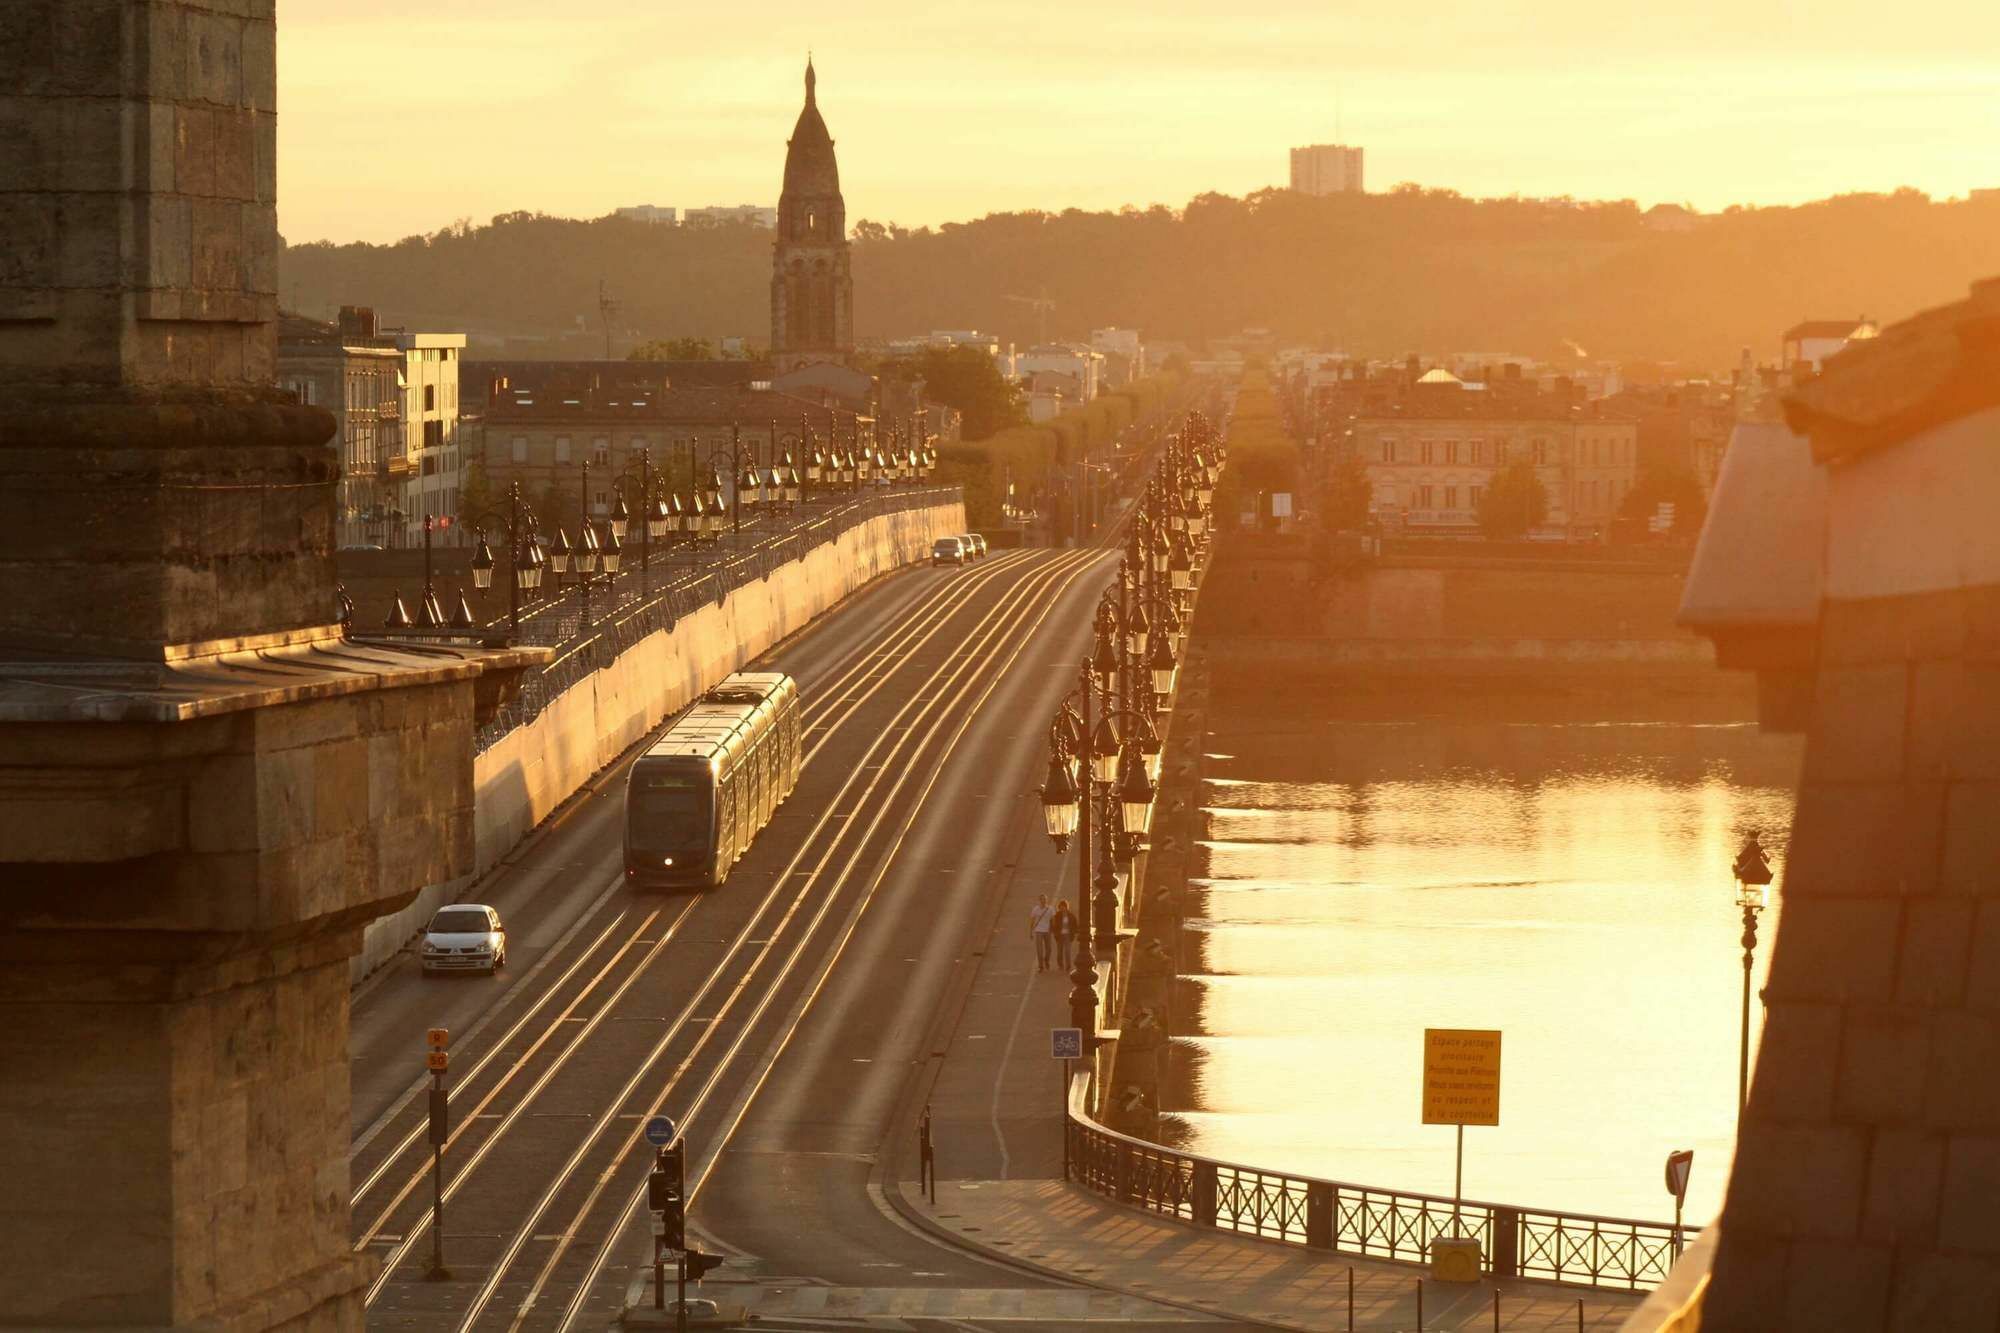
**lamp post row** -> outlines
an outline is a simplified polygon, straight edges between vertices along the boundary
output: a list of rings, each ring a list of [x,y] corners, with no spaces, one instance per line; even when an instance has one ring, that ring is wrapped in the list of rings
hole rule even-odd
[[[770,424],[770,463],[760,462],[755,442],[745,449],[739,423],[732,423],[729,442],[711,446],[704,460],[697,447],[690,447],[687,492],[673,492],[644,447],[612,481],[613,499],[602,527],[591,517],[590,462],[580,468],[580,517],[574,541],[562,527],[544,539],[533,510],[523,503],[519,481],[509,484],[505,506],[461,517],[477,534],[471,569],[475,589],[491,588],[498,563],[488,533],[503,534],[509,572],[509,631],[519,633],[522,595],[541,589],[547,572],[579,593],[582,626],[589,627],[591,587],[608,586],[622,569],[626,540],[637,515],[642,595],[650,594],[651,546],[657,540],[687,545],[719,541],[725,528],[740,535],[743,510],[762,504],[792,508],[814,498],[928,479],[937,465],[937,452],[918,414],[912,414],[907,443],[898,432],[892,442],[863,446],[858,415],[850,414],[848,443],[839,443],[839,415],[831,417],[827,447],[820,444],[804,413],[796,436],[784,436],[809,451],[802,473],[774,418]],[[424,516],[424,583],[414,618],[397,595],[384,626],[391,631],[466,633],[479,628],[464,595],[449,618],[438,602],[432,564],[433,515]],[[726,456],[732,480],[726,495],[718,460]],[[706,461],[710,473],[705,487],[698,475],[698,461]]]
[[[1041,793],[1047,831],[1059,852],[1075,837],[1078,847],[1079,934],[1070,995],[1071,1024],[1094,1042],[1099,1005],[1096,969],[1099,949],[1115,963],[1118,900],[1116,865],[1129,864],[1145,840],[1161,774],[1163,750],[1154,718],[1169,709],[1209,541],[1214,487],[1226,451],[1220,437],[1199,413],[1190,413],[1159,459],[1138,501],[1116,578],[1097,604],[1091,653],[1079,665],[1077,682],[1051,724],[1048,772]]]

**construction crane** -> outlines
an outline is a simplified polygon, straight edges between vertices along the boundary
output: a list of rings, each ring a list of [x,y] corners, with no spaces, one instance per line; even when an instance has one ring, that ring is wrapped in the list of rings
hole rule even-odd
[[[1005,299],[1031,306],[1036,310],[1038,325],[1038,344],[1047,344],[1046,320],[1048,312],[1055,308],[1055,303],[1047,296],[1045,288],[1039,296],[1031,297],[1016,295],[1007,295]]]
[[[619,301],[609,297],[605,287],[604,279],[600,278],[598,289],[598,306],[605,339],[605,360],[612,359],[612,331],[611,318],[619,308]]]

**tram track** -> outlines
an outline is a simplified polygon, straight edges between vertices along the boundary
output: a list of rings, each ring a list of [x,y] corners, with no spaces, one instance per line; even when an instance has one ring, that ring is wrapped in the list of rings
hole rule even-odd
[[[958,580],[898,625],[887,642],[861,643],[837,660],[826,695],[816,693],[807,705],[807,763],[874,694],[880,684],[856,697],[842,694],[882,659],[899,652],[912,651],[928,642],[986,584],[1026,558],[1026,553],[1011,553],[1020,557],[995,559],[992,568],[970,571],[975,577]],[[459,1096],[476,1083],[498,1054],[507,1047],[602,945],[626,914],[621,911],[485,1050],[456,1079]],[[426,1131],[420,1120],[354,1187],[349,1200],[355,1205],[369,1195],[399,1158],[413,1149]],[[359,1156],[382,1128],[410,1109],[428,1086],[428,1077],[419,1076],[396,1103],[355,1141],[349,1161]],[[602,908],[623,883],[619,875],[602,889],[596,902],[586,911],[585,920]],[[586,982],[585,994],[602,980],[615,957]],[[380,1218],[353,1246],[363,1249],[380,1228]],[[481,1113],[487,1104],[483,1101],[461,1123]],[[426,1168],[419,1166],[413,1178],[419,1184]],[[400,1201],[414,1185],[407,1183],[396,1199]],[[617,766],[622,769],[632,756],[628,754]],[[689,898],[683,906],[683,913],[695,901]],[[456,1132],[446,1147],[458,1141]],[[643,742],[632,753],[643,751]]]
[[[726,1125],[691,1156],[686,1200],[691,1208],[733,1134],[848,947],[867,907],[871,904],[933,786],[977,712],[1025,650],[1034,630],[1051,615],[1059,593],[1046,597],[1034,623],[1015,636],[1011,653],[982,677],[974,675],[958,698],[977,695],[950,713],[955,723],[890,834],[890,843],[875,857],[873,872],[839,925],[838,932],[768,1047],[766,1057],[738,1098]],[[582,1317],[616,1239],[637,1212],[645,1196],[646,1180],[640,1173],[604,1232],[607,1241],[594,1247],[594,1254],[555,1328],[565,1333]],[[779,993],[774,987],[766,992],[677,1123],[683,1132],[700,1117]],[[619,1168],[631,1159],[641,1133],[635,1128],[600,1175],[597,1186],[563,1234],[571,1237]],[[560,1257],[560,1243],[509,1325],[510,1331],[523,1328],[533,1305]],[[828,898],[786,961],[785,971],[796,965],[834,901]],[[884,802],[848,863],[849,869],[866,854],[892,807]],[[1097,550],[1080,551],[1062,585],[1064,589],[1096,564]],[[663,1108],[674,1089],[672,1079],[653,1100],[655,1108]]]
[[[922,755],[950,729],[961,733],[977,703],[1004,674],[1004,664],[989,673],[982,650],[1048,614],[1044,589],[1079,576],[1093,560],[1080,552],[1051,563],[1051,571],[1028,580],[1010,593],[1004,616],[990,618],[979,638],[951,660],[951,679],[926,701],[920,693],[898,711],[897,720],[923,702],[916,721],[896,739],[857,801],[873,812],[857,837],[849,820],[830,840],[758,954],[741,971],[723,1003],[645,1109],[623,1116],[635,1123],[598,1171],[588,1194],[562,1230],[509,1327],[520,1328],[569,1247],[587,1227],[587,1220],[615,1175],[632,1161],[645,1118],[663,1108],[700,1060],[737,1005],[755,994],[755,1007],[738,1025],[734,1037],[676,1120],[684,1129],[698,1119],[720,1085],[738,1072],[737,1059],[840,899],[837,893],[820,896],[817,909],[792,936],[790,950],[760,992],[754,986],[760,972],[845,846],[847,855],[832,878],[841,886],[870,853],[899,799],[925,768],[898,762],[907,755]],[[472,1329],[544,1212],[578,1172],[596,1134],[580,1145],[517,1230],[459,1328]],[[873,874],[849,908],[845,926],[815,977],[808,980],[807,1000],[831,966],[880,882],[900,840],[899,830],[889,846],[876,856]],[[725,971],[718,968],[685,1006],[673,1030],[661,1039],[658,1050],[662,1055]],[[609,1107],[625,1107],[656,1060],[650,1060],[628,1080]],[[951,754],[951,739],[938,748],[925,785]],[[629,1200],[602,1235],[615,1238],[630,1210]],[[810,842],[791,860],[779,882],[785,882],[810,849]],[[615,1108],[595,1121],[599,1128],[621,1118]],[[588,1278],[577,1286],[579,1308],[593,1282]],[[747,922],[735,948],[762,922]],[[896,727],[892,725],[870,750],[871,758]],[[608,1246],[598,1244],[592,1278]],[[886,779],[891,787],[879,800],[872,799]],[[1037,601],[1044,603],[1038,616],[1031,607]]]
[[[460,1164],[450,1190],[454,1193],[474,1177],[490,1151],[513,1130],[567,1060],[613,1016],[618,1003],[677,935],[698,901],[690,898],[662,925],[662,908],[649,913],[587,983],[535,1037],[532,1045],[517,1056],[512,1065],[471,1112],[460,1117],[461,1135],[480,1122],[505,1086],[516,1079],[564,1026],[581,1021],[584,1025],[565,1046],[556,1064],[536,1078],[527,1096],[505,1113],[476,1150],[474,1158]],[[996,558],[985,578],[956,580],[952,590],[897,626],[888,639],[867,644],[844,658],[829,683],[821,687],[821,716],[813,722],[819,737],[809,746],[809,756],[831,741],[862,707],[897,678],[917,650],[928,644],[971,602],[981,588],[1001,577],[1013,565],[1035,563],[1027,559],[1004,563]],[[1062,575],[1073,581],[1095,557],[1095,552],[1077,552],[1048,562],[1046,568],[1028,575],[1003,595],[999,604],[983,614],[971,633],[980,634],[982,646],[1008,630],[1021,616],[1018,610],[1042,589]],[[512,1043],[577,973],[615,933],[627,914],[622,911],[603,928],[507,1032],[489,1046],[469,1072],[466,1082],[477,1076]],[[683,1068],[699,1056],[712,1034],[776,949],[781,933],[841,842],[849,824],[844,815],[813,877],[801,888],[785,918],[762,944],[762,950],[745,968],[730,1001],[683,1063]],[[778,894],[853,787],[865,767],[849,778],[783,873],[774,879],[771,890],[745,923],[724,960],[725,965],[761,925]],[[401,1236],[369,1295],[371,1302],[380,1295],[430,1220],[428,1209]],[[900,719],[950,672],[954,680],[965,673],[976,655],[960,651],[951,655],[917,687],[897,715]],[[629,974],[616,984],[608,997],[590,1016],[580,1018],[576,1010],[618,966],[643,945],[645,950]],[[408,1177],[398,1195],[356,1242],[357,1249],[368,1246],[383,1230],[425,1175],[421,1165]],[[364,1181],[364,1191],[373,1188],[422,1134],[419,1123]],[[700,994],[683,1009],[674,1031],[678,1034],[693,1010],[710,991],[722,971],[713,969]],[[813,931],[807,930],[782,972],[772,979],[774,986],[789,971]],[[848,861],[850,865],[862,854],[880,821],[880,813]],[[881,666],[880,677],[850,696],[857,682],[866,682],[870,671]],[[865,801],[881,782],[879,774],[863,789],[860,800]],[[913,731],[903,730],[893,753],[902,753]],[[936,737],[936,726],[917,739],[917,749]],[[664,1045],[641,1068],[650,1067],[664,1051]],[[741,1044],[740,1038],[724,1061],[732,1061]],[[646,934],[660,926],[660,933],[651,940]],[[934,707],[941,694],[930,695]],[[768,1001],[752,1019],[761,1017]],[[878,737],[872,755],[885,737]],[[453,1147],[463,1146],[456,1135]],[[479,1302],[482,1309],[491,1292]],[[815,928],[823,914],[814,918]],[[476,1311],[466,1324],[477,1318]]]

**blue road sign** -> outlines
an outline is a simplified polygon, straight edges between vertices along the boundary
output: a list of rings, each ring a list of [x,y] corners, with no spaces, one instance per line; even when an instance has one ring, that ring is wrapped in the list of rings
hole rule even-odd
[[[647,1142],[656,1147],[664,1147],[671,1143],[675,1135],[676,1129],[674,1122],[668,1117],[663,1115],[657,1115],[649,1118],[644,1131]]]
[[[1083,1053],[1082,1030],[1076,1027],[1059,1027],[1051,1029],[1052,1057],[1058,1059],[1080,1059]]]

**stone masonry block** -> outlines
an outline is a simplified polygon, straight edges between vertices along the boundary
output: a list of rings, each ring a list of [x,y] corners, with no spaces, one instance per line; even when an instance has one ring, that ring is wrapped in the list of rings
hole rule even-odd
[[[2000,1020],[1987,1015],[1957,1011],[1943,1011],[1933,1015],[1925,1116],[1926,1123],[1947,1130],[1972,1130],[2000,1126]]]
[[[1759,1116],[1787,1122],[1825,1122],[1831,1118],[1841,1042],[1841,1009],[1834,1004],[1785,1002],[1769,1005],[1753,1078],[1753,1101]]]
[[[252,110],[274,115],[277,108],[276,50],[275,24],[260,22],[252,22],[245,25],[242,35],[242,75],[241,104]]]
[[[206,197],[217,194],[217,154],[218,140],[217,111],[199,104],[174,108],[174,189],[181,194]]]
[[[1838,896],[1926,893],[1935,887],[1946,794],[1942,783],[1839,783],[1809,780],[1800,786],[1784,883],[1788,900],[1799,894]]]
[[[1930,897],[1913,899],[1904,907],[1904,929],[1897,975],[1897,1003],[1928,1007],[1955,1006],[1965,1001],[1968,964],[1975,933],[1975,905],[1968,901]],[[1995,994],[1994,1005],[2000,1009],[2000,993]],[[2000,988],[2000,974],[1995,975],[1994,984]]]
[[[241,202],[253,201],[257,196],[256,170],[257,166],[257,116],[246,109],[217,109],[211,114],[214,149],[214,191],[218,196]]]
[[[1939,1243],[1943,1248],[2000,1256],[2000,1207],[1994,1206],[2000,1198],[2000,1137],[1988,1134],[1954,1135],[1947,1146],[1939,1220]]]
[[[1792,1248],[1785,1240],[1771,1235],[1748,1232],[1739,1225],[1729,1232],[1731,1242],[1718,1248],[1712,1272],[1712,1280],[1703,1303],[1703,1326],[1712,1329],[1745,1330],[1769,1330],[1778,1326],[1787,1285],[1788,1266]]]
[[[156,5],[146,6],[144,37],[144,63],[141,73],[150,94],[160,101],[175,102],[189,95],[188,37],[184,12],[178,6]]]
[[[1866,1201],[1863,1208],[1862,1233],[1870,1239],[1919,1246],[1932,1244],[1936,1233],[1945,1144],[1943,1136],[1916,1129],[1884,1129],[1875,1133],[1870,1154]]]
[[[188,60],[188,94],[192,98],[220,106],[234,107],[242,104],[243,21],[235,16],[191,11],[185,17]]]
[[[1987,1258],[1922,1252],[1906,1248],[1898,1253],[1887,1328],[1893,1333],[1937,1333],[1941,1330],[1991,1329],[2000,1324],[2000,1262]]]
[[[1914,782],[1940,782],[1954,776],[1955,752],[1967,721],[1980,710],[1976,701],[1967,697],[1967,665],[1956,658],[1915,662],[1910,671],[1910,699],[1905,756],[1907,777]]]
[[[1957,709],[1949,735],[1950,744],[1949,763],[1953,777],[2000,781],[2000,662],[1979,661],[1967,663],[1963,669],[1961,706]]]
[[[1894,994],[1901,904],[1893,898],[1820,899],[1803,897],[1788,901],[1780,924],[1767,989],[1771,1001],[1885,1002]]]
[[[1879,665],[1823,668],[1817,680],[1803,768],[1806,780],[1876,782],[1896,781],[1902,779],[1908,669],[1902,665]]]
[[[253,178],[255,188],[251,197],[253,201],[276,208],[276,113],[268,111],[256,111],[252,128]]]
[[[71,99],[61,104],[60,148],[53,162],[62,190],[70,192],[113,192],[127,188],[127,162],[124,138],[124,104],[108,99]]]
[[[1735,1228],[1762,1235],[1844,1240],[1857,1236],[1866,1178],[1867,1131],[1850,1127],[1777,1123],[1765,1119],[1753,1100],[1750,1117],[1741,1130],[1723,1221],[1725,1235]]]
[[[254,852],[259,846],[258,809],[256,801],[257,761],[252,755],[222,755],[200,766],[189,784],[187,794],[187,844],[192,852],[203,855],[220,852]]]
[[[1986,899],[1976,903],[1969,935],[1964,1001],[1968,1009],[1988,1015],[2000,1014],[2000,899]]]
[[[1955,781],[1947,790],[1940,886],[1945,893],[1978,897],[2000,897],[2000,781]]]
[[[1915,1123],[1924,1110],[1924,1083],[1928,1061],[1928,1024],[1921,1014],[1891,1011],[1849,1010],[1844,1026],[1837,1093],[1837,1119],[1857,1120],[1877,1125]]]
[[[1823,664],[1842,665],[1953,658],[1961,655],[1966,639],[1966,600],[1963,590],[1953,589],[1906,596],[1828,600],[1822,608],[1820,656]]]
[[[86,215],[94,208],[89,195],[65,194],[54,198],[59,229],[57,260],[60,285],[72,288],[108,288],[116,285],[124,275],[118,230]]]
[[[1862,1243],[1801,1242],[1793,1244],[1790,1260],[1794,1279],[1787,1284],[1781,1329],[1786,1333],[1820,1333],[1833,1329],[1876,1329],[1881,1326],[1889,1303],[1891,1251],[1885,1246]]]
[[[184,198],[150,196],[139,207],[145,239],[147,259],[143,285],[155,288],[186,288],[193,281],[194,225],[192,200]]]
[[[227,292],[241,290],[245,268],[241,209],[235,202],[197,198],[191,201],[193,233],[193,287]]]

